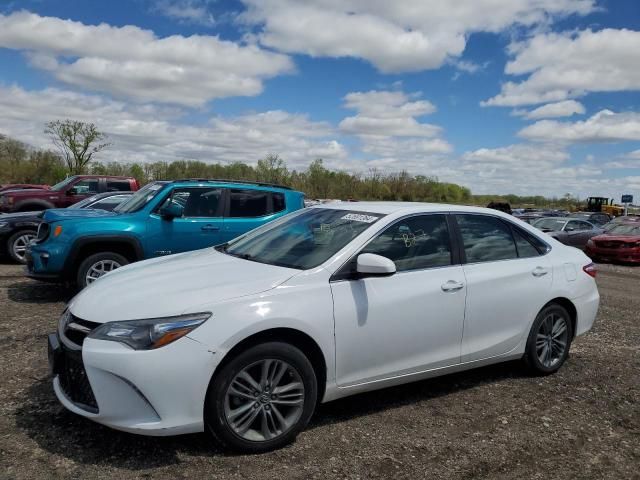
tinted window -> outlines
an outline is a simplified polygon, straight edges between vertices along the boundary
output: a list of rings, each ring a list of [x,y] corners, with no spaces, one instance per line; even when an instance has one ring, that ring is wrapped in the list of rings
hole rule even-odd
[[[570,220],[565,228],[566,231],[578,231],[591,230],[592,228],[591,224],[590,224],[586,222],[574,220]]]
[[[129,191],[131,190],[130,186],[130,182],[128,181],[120,180],[122,181],[111,180],[107,180],[107,191]]]
[[[280,193],[272,193],[272,197],[273,207],[272,212],[275,213],[283,211],[286,207],[284,194]]]
[[[450,238],[445,215],[423,215],[409,218],[402,220],[388,228],[365,247],[361,253],[373,253],[384,256],[394,261],[398,271],[402,271],[449,265],[452,263],[451,256]]]
[[[512,228],[513,234],[516,243],[518,255],[521,258],[526,258],[538,256],[540,253],[538,249],[534,245],[532,242],[531,236],[519,230],[520,229]]]
[[[160,208],[167,207],[170,203],[177,204],[183,208],[183,217],[215,217],[220,215],[219,210],[222,190],[218,188],[214,189],[198,188],[178,188],[173,190],[172,194],[165,200]]]
[[[80,181],[73,186],[78,194],[93,194],[98,193],[98,179],[88,179]]]
[[[230,189],[230,206],[229,217],[260,217],[268,214],[268,202],[269,192],[257,190],[241,189]]]
[[[460,228],[467,262],[472,263],[493,261],[517,258],[517,253],[515,244],[509,227],[503,222],[497,218],[483,215],[456,215],[457,220]]]

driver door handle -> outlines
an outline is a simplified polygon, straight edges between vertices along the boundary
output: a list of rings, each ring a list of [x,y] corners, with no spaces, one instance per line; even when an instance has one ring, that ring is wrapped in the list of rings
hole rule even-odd
[[[542,267],[537,267],[532,271],[532,275],[535,277],[541,277],[547,274],[548,273],[547,269],[546,269]]]
[[[441,285],[441,287],[442,291],[447,292],[454,292],[460,290],[464,287],[464,283],[451,280],[450,280],[445,283]]]
[[[218,231],[219,229],[220,228],[216,226],[211,224],[208,224],[201,227],[202,232],[203,231],[210,231],[208,232]]]

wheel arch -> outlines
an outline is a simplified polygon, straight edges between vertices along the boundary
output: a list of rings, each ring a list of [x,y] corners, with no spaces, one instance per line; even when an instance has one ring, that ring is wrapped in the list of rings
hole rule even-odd
[[[573,338],[575,338],[576,334],[577,322],[577,309],[571,300],[565,297],[556,297],[548,302],[544,305],[543,309],[553,304],[561,305],[569,313],[571,322]]]
[[[143,258],[143,252],[139,241],[135,238],[128,236],[93,236],[74,241],[70,249],[70,254],[65,263],[65,270],[68,276],[74,275],[81,262],[89,256],[93,254],[107,251],[120,254],[127,258],[130,262],[134,262]]]
[[[265,342],[276,341],[287,343],[296,347],[309,359],[315,372],[318,384],[318,402],[320,402],[324,396],[327,379],[327,367],[323,352],[316,340],[306,333],[294,328],[286,327],[279,327],[275,328],[271,328],[252,334],[236,343],[232,348],[228,350],[216,368],[211,378],[209,385],[211,385],[216,377],[219,373],[224,365],[241,353],[254,346]]]
[[[45,200],[33,199],[28,199],[30,200],[25,200],[16,204],[14,210],[18,212],[46,210],[46,209],[55,208],[54,204]]]

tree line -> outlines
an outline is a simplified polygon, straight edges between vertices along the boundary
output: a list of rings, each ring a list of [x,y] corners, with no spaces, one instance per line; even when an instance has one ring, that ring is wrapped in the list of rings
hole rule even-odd
[[[387,174],[373,168],[364,173],[350,173],[326,168],[322,159],[314,159],[305,170],[289,169],[283,159],[276,154],[268,154],[254,166],[240,162],[226,164],[187,160],[168,162],[137,163],[101,162],[86,156],[92,152],[96,152],[109,145],[105,143],[94,144],[85,142],[81,125],[66,125],[62,122],[49,123],[44,133],[60,136],[55,143],[60,146],[61,153],[45,150],[34,149],[16,140],[0,135],[0,183],[27,183],[52,185],[69,175],[82,173],[102,175],[132,176],[142,185],[157,180],[171,180],[183,178],[208,178],[242,180],[282,184],[304,192],[308,198],[320,198],[369,200],[419,201],[485,205],[491,201],[508,201],[512,206],[527,205],[543,207],[570,207],[579,201],[567,194],[563,199],[551,199],[540,196],[522,197],[514,195],[472,195],[468,188],[452,183],[442,182],[435,176],[413,175],[405,171]],[[91,125],[84,132],[103,142],[105,137]]]

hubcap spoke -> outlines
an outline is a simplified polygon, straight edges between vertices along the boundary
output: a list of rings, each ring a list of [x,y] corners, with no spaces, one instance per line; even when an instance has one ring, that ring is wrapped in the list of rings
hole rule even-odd
[[[101,260],[92,265],[89,269],[86,275],[86,281],[88,285],[105,274],[110,272],[122,266],[118,262],[111,260]]]
[[[226,421],[236,435],[251,441],[264,441],[271,440],[287,432],[301,418],[305,397],[305,389],[300,375],[288,362],[278,359],[264,359],[242,369],[231,381],[225,395],[224,410]]]
[[[540,363],[547,368],[551,367],[558,363],[563,357],[567,348],[568,336],[567,324],[565,319],[561,316],[554,314],[550,314],[541,322],[539,331],[536,335],[536,350]]]

